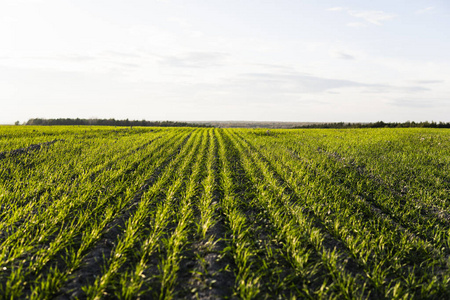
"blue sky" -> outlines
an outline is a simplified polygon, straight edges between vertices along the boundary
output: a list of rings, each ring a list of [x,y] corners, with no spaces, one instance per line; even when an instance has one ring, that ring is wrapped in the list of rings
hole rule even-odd
[[[168,120],[219,120],[360,122],[377,121],[450,121],[450,2],[441,0],[341,1],[189,0],[144,1],[137,0],[1,0],[0,5],[0,123],[22,122],[33,117],[57,118],[62,117]]]

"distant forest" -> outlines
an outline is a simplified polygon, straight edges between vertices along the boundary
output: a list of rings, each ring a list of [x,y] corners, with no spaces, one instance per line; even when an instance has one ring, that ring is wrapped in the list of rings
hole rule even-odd
[[[292,127],[295,128],[334,128],[338,129],[343,128],[415,128],[413,127],[422,128],[450,128],[450,123],[438,122],[440,123],[424,121],[426,122],[420,122],[408,121],[403,123],[391,122],[386,123],[382,121],[371,123],[347,123],[343,122],[331,123],[322,123],[308,124],[297,126]]]
[[[216,122],[203,122],[197,123],[170,121],[125,120],[107,119],[77,119],[66,118],[50,119],[34,118],[27,121],[24,125],[89,125],[112,126],[129,126],[164,127],[223,127],[228,128],[232,127],[249,128],[291,128],[296,129],[333,128],[337,129],[352,128],[410,128],[414,127],[421,128],[450,128],[450,123],[440,122],[419,122],[409,121],[401,123],[393,122],[385,122],[381,121],[370,123],[350,123],[346,122],[326,123],[307,123],[281,122],[250,122],[238,121]]]
[[[199,124],[183,122],[169,121],[154,121],[138,120],[134,120],[98,119],[83,119],[75,118],[77,119],[66,118],[50,119],[34,118],[28,120],[24,125],[85,125],[108,126],[133,126],[172,127],[212,127],[205,124]]]

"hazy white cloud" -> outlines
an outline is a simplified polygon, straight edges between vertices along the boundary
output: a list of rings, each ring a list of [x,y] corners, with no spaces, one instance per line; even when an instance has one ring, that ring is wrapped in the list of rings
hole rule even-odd
[[[332,57],[340,59],[349,60],[354,60],[355,58],[355,56],[341,51],[332,51],[331,54]]]
[[[386,93],[397,92],[418,93],[430,90],[419,85],[405,86],[398,86],[386,84],[368,83],[351,80],[321,77],[297,72],[290,72],[288,73],[249,73],[241,74],[238,80],[246,89],[253,87],[257,87],[260,89],[267,89],[278,92],[289,93],[323,93],[345,88],[360,88],[362,92],[369,93]]]
[[[185,28],[190,28],[192,27],[191,23],[186,20],[187,19],[176,17],[170,17],[166,19],[170,22],[173,22],[179,25],[180,27]]]
[[[133,52],[128,53],[115,51],[103,51],[92,54],[82,54],[72,53],[36,56],[18,55],[13,55],[0,57],[0,66],[5,66],[27,70],[31,70],[35,69],[40,70],[50,70],[66,72],[80,72],[103,73],[119,67],[126,68],[138,68],[141,56],[137,53]]]
[[[41,3],[45,1],[46,0],[3,0],[1,1],[5,3],[3,4],[12,5],[24,5],[36,3]]]
[[[70,54],[61,55],[57,54],[59,55],[47,56],[34,56],[14,55],[4,56],[0,57],[0,60],[3,60],[3,62],[8,61],[31,60],[42,61],[44,60],[49,61],[53,60],[64,61],[71,61],[80,62],[93,60],[97,59],[97,56],[90,55]]]
[[[376,11],[372,10],[364,11],[348,10],[347,13],[354,17],[364,19],[366,22],[377,25],[382,25],[382,22],[392,19],[396,17],[396,15],[394,14],[387,13],[383,11]]]
[[[250,67],[259,67],[266,71],[271,72],[275,72],[288,73],[295,72],[295,68],[294,68],[291,66],[282,65],[274,64],[254,63],[250,63],[252,64],[246,64]]]
[[[397,15],[379,10],[355,10],[347,8],[339,7],[335,7],[327,10],[331,11],[346,11],[349,15],[353,17],[362,19],[368,23],[378,25],[382,25],[382,23],[388,20],[395,18]],[[356,27],[363,27],[364,23],[358,22],[351,22],[347,24],[347,26]]]
[[[345,9],[342,7],[331,7],[333,8],[329,8],[326,10],[331,11],[341,11]]]
[[[416,14],[420,14],[431,13],[435,10],[435,7],[434,6],[430,6],[425,8],[424,8],[416,11]]]
[[[443,83],[446,81],[440,80],[417,80],[412,82],[415,82],[413,83],[420,84],[434,84]]]
[[[405,93],[409,94],[414,93],[420,93],[430,91],[430,89],[418,85],[406,86],[397,86],[382,84],[378,85],[369,85],[367,86],[368,88],[361,92],[375,94],[403,93]]]
[[[422,98],[400,97],[402,98],[397,98],[391,99],[388,103],[395,106],[411,108],[432,108],[441,107],[441,108],[450,106],[450,98],[444,99],[428,98],[426,99]]]
[[[173,67],[201,68],[211,67],[224,65],[229,54],[217,52],[190,52],[179,55],[158,55],[162,64],[167,65]]]
[[[348,25],[346,26],[358,28],[366,27],[368,26],[364,23],[360,22],[350,22],[346,24]]]
[[[316,1],[260,1],[256,6],[243,1],[191,1],[188,6],[183,0],[156,1],[136,0],[131,1],[47,0],[36,1],[20,0],[0,0],[0,83],[0,123],[23,121],[32,116],[51,117],[100,117],[162,119],[196,119],[293,120],[330,121],[337,118],[346,121],[369,121],[382,115],[398,121],[404,116],[413,119],[431,116],[436,120],[447,120],[450,112],[444,98],[450,94],[450,60],[448,55],[449,43],[444,28],[450,28],[450,22],[443,10],[423,4],[423,0],[412,0],[410,7],[402,7],[388,0],[382,0],[371,3],[361,1],[354,8],[328,0],[321,4]],[[402,17],[402,22],[391,22],[389,30],[368,30],[396,18],[394,12]],[[425,13],[433,12],[433,18],[418,17],[414,10],[423,7]],[[423,106],[430,98],[447,107]],[[418,109],[422,105],[424,113]]]
[[[102,56],[107,55],[107,56],[123,58],[130,58],[134,59],[135,58],[139,58],[143,56],[137,51],[123,52],[119,51],[107,50],[109,51],[105,51],[100,54]]]

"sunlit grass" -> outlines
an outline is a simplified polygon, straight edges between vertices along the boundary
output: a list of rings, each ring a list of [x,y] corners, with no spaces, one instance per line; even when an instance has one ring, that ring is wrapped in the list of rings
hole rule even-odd
[[[450,135],[446,130],[424,129],[271,130],[269,135],[264,129],[125,128],[101,127],[18,127],[1,128],[0,151],[5,153],[0,160],[0,299],[28,298],[49,299],[62,294],[91,299],[114,297],[121,299],[152,298],[158,299],[224,297],[248,299],[294,298],[323,299],[398,299],[421,298],[443,299],[449,297],[450,213],[450,154]],[[54,143],[13,155],[11,151],[50,141]]]

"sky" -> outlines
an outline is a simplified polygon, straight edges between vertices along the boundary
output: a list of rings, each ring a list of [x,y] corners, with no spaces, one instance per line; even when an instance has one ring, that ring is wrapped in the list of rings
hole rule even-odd
[[[100,118],[195,121],[222,120],[323,122],[359,122],[450,121],[450,0],[304,0],[153,0],[0,0],[0,124],[24,122],[31,118]]]

